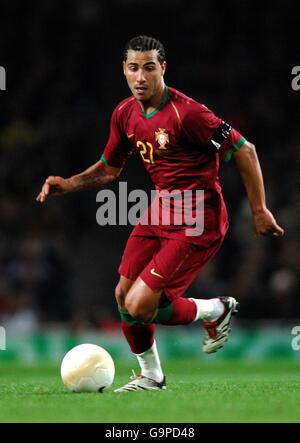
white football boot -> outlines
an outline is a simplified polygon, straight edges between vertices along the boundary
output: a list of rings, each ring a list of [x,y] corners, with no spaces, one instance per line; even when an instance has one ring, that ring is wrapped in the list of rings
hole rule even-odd
[[[233,297],[228,297],[223,296],[218,299],[223,303],[225,308],[223,314],[215,320],[210,322],[202,320],[202,325],[205,330],[205,337],[204,337],[202,350],[206,353],[215,353],[223,347],[225,343],[228,339],[230,331],[230,323],[232,315],[238,312],[239,304]]]
[[[119,388],[114,390],[114,392],[130,392],[134,391],[153,390],[162,390],[166,389],[166,379],[165,375],[163,379],[160,383],[154,380],[139,374],[135,374],[133,370],[133,375],[130,377],[131,381],[123,386]]]

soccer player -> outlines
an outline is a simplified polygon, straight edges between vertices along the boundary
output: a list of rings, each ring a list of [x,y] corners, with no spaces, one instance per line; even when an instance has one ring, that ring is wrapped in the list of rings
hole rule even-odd
[[[170,223],[165,225],[160,214],[156,224],[137,224],[129,237],[119,269],[120,279],[115,292],[121,319],[123,333],[132,351],[136,355],[141,368],[141,375],[134,375],[130,382],[119,388],[117,392],[164,389],[166,385],[154,336],[156,324],[181,325],[200,320],[205,332],[203,351],[209,354],[218,351],[228,339],[231,317],[237,311],[238,303],[233,297],[222,297],[210,299],[183,298],[183,294],[220,247],[228,228],[227,214],[218,175],[220,161],[228,161],[233,156],[244,183],[253,217],[255,235],[282,236],[284,232],[267,208],[262,173],[254,145],[245,139],[240,133],[214,114],[210,109],[164,83],[164,76],[166,69],[166,57],[163,45],[156,39],[146,36],[139,36],[130,40],[124,49],[123,71],[132,94],[115,108],[111,119],[110,136],[100,160],[83,172],[67,179],[57,176],[51,176],[47,178],[36,200],[43,204],[48,197],[106,186],[119,176],[126,160],[133,150],[137,148],[158,192],[166,191],[184,195],[185,191],[204,190],[204,197],[194,193],[189,201],[190,216],[201,216],[201,207],[204,207],[204,229],[200,235],[187,235],[187,223],[174,223],[175,214],[180,210],[176,197],[169,207]],[[159,203],[159,210],[163,209],[162,198]]]

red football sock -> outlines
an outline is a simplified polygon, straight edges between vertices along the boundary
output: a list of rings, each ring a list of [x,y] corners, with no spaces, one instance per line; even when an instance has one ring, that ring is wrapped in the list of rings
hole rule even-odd
[[[158,314],[154,320],[155,323],[159,323],[169,325],[181,325],[188,324],[194,321],[196,316],[197,310],[196,304],[191,300],[186,298],[180,297],[172,302],[169,308],[165,308],[165,313],[158,311]],[[170,310],[167,316],[167,310]]]
[[[123,322],[121,322],[122,331],[133,353],[138,354],[142,353],[149,349],[153,345],[154,341],[155,325],[153,324],[130,324]]]

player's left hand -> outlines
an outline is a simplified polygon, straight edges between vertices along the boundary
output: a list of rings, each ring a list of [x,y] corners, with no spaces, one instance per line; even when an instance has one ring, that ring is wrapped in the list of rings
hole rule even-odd
[[[253,218],[255,235],[257,236],[261,235],[266,236],[272,236],[279,237],[284,235],[284,231],[277,223],[274,217],[270,211],[266,208],[254,214],[253,213]]]

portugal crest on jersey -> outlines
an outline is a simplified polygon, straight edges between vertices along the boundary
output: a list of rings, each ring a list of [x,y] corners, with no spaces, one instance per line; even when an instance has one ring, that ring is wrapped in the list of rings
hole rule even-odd
[[[159,128],[158,131],[155,132],[155,139],[159,144],[159,149],[168,149],[164,146],[169,143],[169,136],[165,129],[161,128]]]

